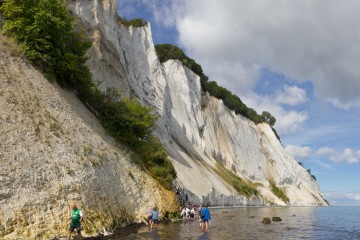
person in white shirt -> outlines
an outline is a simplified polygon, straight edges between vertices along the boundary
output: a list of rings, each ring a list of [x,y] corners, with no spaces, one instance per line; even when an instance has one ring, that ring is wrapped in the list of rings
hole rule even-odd
[[[190,209],[186,206],[184,206],[183,211],[182,209],[181,215],[183,219],[183,220],[187,221],[185,220],[189,219]]]

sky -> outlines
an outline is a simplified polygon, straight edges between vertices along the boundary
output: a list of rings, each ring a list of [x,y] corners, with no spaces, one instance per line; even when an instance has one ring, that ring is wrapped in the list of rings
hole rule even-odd
[[[335,0],[255,0],[118,0],[118,14],[129,19],[140,17],[150,21],[154,43],[171,43],[183,49],[187,55],[198,62],[209,79],[230,90],[241,98],[244,103],[258,112],[269,111],[277,119],[275,127],[286,150],[317,178],[321,191],[332,205],[341,205],[360,206],[360,129],[358,125],[360,118],[360,32],[358,25],[360,18],[360,0],[339,1]]]

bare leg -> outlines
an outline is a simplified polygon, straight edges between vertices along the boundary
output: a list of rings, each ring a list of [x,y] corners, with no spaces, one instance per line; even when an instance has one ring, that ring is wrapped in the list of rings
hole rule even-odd
[[[205,222],[205,232],[208,232],[208,222]]]
[[[78,234],[80,240],[82,240],[82,235],[80,231]]]
[[[67,235],[67,240],[70,240],[71,236],[71,232],[69,231]]]

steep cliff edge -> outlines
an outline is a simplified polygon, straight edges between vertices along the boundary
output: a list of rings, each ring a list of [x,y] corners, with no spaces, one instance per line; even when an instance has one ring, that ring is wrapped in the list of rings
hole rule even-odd
[[[90,50],[89,66],[95,79],[103,90],[109,87],[114,87],[126,97],[135,97],[139,102],[152,106],[159,117],[157,133],[167,149],[178,174],[178,181],[188,192],[191,202],[197,203],[208,202],[214,205],[266,205],[270,204],[311,206],[318,205],[327,205],[319,191],[319,187],[305,169],[286,153],[269,126],[265,124],[257,125],[247,119],[228,110],[220,100],[211,97],[201,90],[199,77],[179,62],[171,60],[161,64],[158,60],[152,39],[150,23],[143,27],[127,27],[117,23],[116,0],[71,1],[68,6],[77,17],[78,21],[85,29],[93,44]],[[232,182],[234,173],[245,183],[256,187],[260,194],[241,195]],[[281,189],[286,193],[288,200],[279,198],[271,191],[272,185]]]
[[[0,239],[50,239],[56,236],[65,236],[67,227],[65,220],[69,214],[69,205],[75,202],[82,208],[86,216],[84,227],[86,234],[95,234],[116,227],[143,220],[145,209],[157,204],[162,211],[174,212],[178,202],[174,193],[163,189],[158,182],[130,162],[130,152],[115,143],[105,132],[97,120],[74,95],[50,83],[22,57],[19,48],[8,39],[0,34]]]

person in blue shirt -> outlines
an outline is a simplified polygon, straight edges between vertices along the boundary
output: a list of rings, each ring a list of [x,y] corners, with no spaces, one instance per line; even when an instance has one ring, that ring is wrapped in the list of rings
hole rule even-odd
[[[202,209],[200,213],[201,223],[201,230],[204,232],[208,232],[208,225],[210,220],[211,222],[211,215],[207,205],[205,205]]]
[[[155,206],[152,211],[152,218],[150,222],[150,228],[153,229],[154,227],[154,223],[157,224],[158,222],[159,212],[157,207]]]

